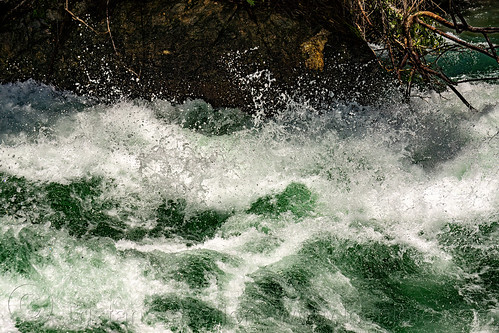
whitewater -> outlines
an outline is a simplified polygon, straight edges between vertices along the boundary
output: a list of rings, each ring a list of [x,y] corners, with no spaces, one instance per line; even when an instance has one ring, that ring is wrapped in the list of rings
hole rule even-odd
[[[288,108],[273,117],[250,116],[237,109],[216,109],[201,100],[190,100],[180,104],[160,99],[151,101],[123,99],[109,104],[31,81],[0,85],[0,332],[488,332],[499,332],[499,88],[489,83],[460,84],[459,89],[479,111],[469,112],[451,93],[421,93],[410,105],[396,99],[370,107],[340,101],[320,109],[286,95]]]

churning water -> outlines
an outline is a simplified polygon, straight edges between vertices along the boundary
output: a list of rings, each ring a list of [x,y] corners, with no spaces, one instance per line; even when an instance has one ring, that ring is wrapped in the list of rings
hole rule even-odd
[[[31,82],[0,85],[0,333],[125,332],[273,332],[342,332],[499,333],[499,85],[490,83],[460,84],[459,89],[479,112],[471,113],[450,93],[421,93],[409,106],[394,99],[376,107],[340,102],[315,109],[304,99],[282,95],[280,103],[289,107],[271,119],[262,116],[272,107],[256,97],[253,118],[236,109],[215,109],[199,99],[176,105],[167,101],[125,100],[111,104],[55,90],[51,87]],[[496,76],[498,65],[473,54],[457,53],[441,60],[440,64],[453,78]],[[270,79],[263,71],[248,80]]]
[[[103,104],[29,81],[0,87],[0,332],[499,332],[499,88],[491,84],[459,85],[462,92],[480,112],[472,115],[452,94],[427,94],[410,106],[394,102],[377,108],[339,103],[317,113],[305,103],[289,103],[289,108],[271,120],[252,118],[235,109],[214,109],[198,99],[177,106],[162,100],[150,102],[137,100]]]

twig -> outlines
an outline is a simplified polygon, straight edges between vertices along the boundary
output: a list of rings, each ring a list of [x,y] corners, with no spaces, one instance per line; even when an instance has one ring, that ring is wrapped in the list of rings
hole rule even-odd
[[[449,84],[446,85],[454,92],[454,94],[458,96],[458,97],[462,102],[464,104],[472,111],[477,112],[479,111],[473,107],[464,97],[453,85]]]
[[[4,17],[6,17],[13,13],[14,12],[26,2],[28,0],[22,0],[19,4],[9,11],[7,15]]]
[[[497,59],[497,60],[499,64],[499,57],[497,55],[495,48],[496,48],[492,43],[490,40],[490,39],[486,33],[483,33],[483,35],[487,42],[494,57]]]
[[[410,75],[408,81],[406,92],[406,97],[409,98],[410,96],[411,91],[412,87],[412,81],[415,71],[415,69],[412,69],[410,73]]]
[[[493,54],[482,48],[464,41],[458,38],[448,34],[424,22],[417,18],[415,18],[415,21],[419,24],[436,33],[455,42],[468,48],[477,51],[486,55],[492,58],[494,58],[499,64],[499,59],[495,53]]]
[[[107,30],[103,32],[98,31],[92,27],[79,17],[69,10],[69,0],[66,0],[65,5],[65,10],[71,15],[73,19],[83,24],[92,31],[98,35],[108,34],[110,38],[113,49],[115,53],[117,62],[124,68],[128,71],[133,74],[140,80],[140,72],[138,73],[131,68],[126,65],[122,60],[120,55],[116,47],[111,31],[110,27],[109,10],[109,0],[107,0],[106,5],[106,20]]]
[[[119,54],[116,48],[112,35],[110,27],[109,12],[109,0],[107,0],[106,7],[106,14],[107,28],[112,44],[113,48],[115,52],[115,54],[119,56]]]
[[[69,6],[68,1],[70,0],[66,0],[65,6],[65,10],[71,15],[73,19],[81,23],[98,35],[107,34],[109,33],[109,30],[103,32],[97,31],[97,30],[93,28],[83,20],[81,19],[72,12],[69,10]]]
[[[483,33],[499,33],[499,27],[475,27],[468,25],[465,20],[462,24],[457,23],[456,25],[450,22],[438,15],[432,12],[428,11],[420,11],[413,14],[409,16],[409,21],[412,21],[412,19],[421,16],[425,16],[432,19],[449,28],[456,30],[456,28],[460,28],[466,31],[472,32]],[[464,18],[461,19],[464,20]]]
[[[472,111],[477,112],[478,110],[473,107],[464,97],[457,89],[455,86],[457,83],[453,81],[444,74],[441,72],[435,71],[429,68],[424,68],[424,70],[429,72],[435,76],[439,78],[446,83],[446,84],[462,102],[464,104]]]
[[[361,2],[361,0],[357,0],[357,3],[361,12],[368,23],[368,24],[372,26],[372,24],[368,16],[365,11]]]
[[[486,78],[479,78],[469,79],[457,81],[455,82],[456,84],[469,82],[486,81],[495,80],[499,80],[499,77],[488,77]]]

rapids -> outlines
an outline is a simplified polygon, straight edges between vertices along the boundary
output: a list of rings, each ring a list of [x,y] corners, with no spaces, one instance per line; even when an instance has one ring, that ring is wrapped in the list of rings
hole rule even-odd
[[[499,90],[495,84],[460,84],[461,91],[480,112],[472,115],[450,93],[426,95],[415,99],[411,107],[395,101],[374,108],[339,102],[325,110],[315,110],[306,103],[289,100],[289,108],[270,120],[248,116],[235,109],[215,109],[199,99],[176,105],[167,101],[124,100],[106,104],[31,81],[0,85],[0,332],[497,332],[499,317]]]

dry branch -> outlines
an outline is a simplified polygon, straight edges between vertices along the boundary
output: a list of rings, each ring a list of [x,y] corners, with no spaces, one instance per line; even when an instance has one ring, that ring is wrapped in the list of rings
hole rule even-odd
[[[357,6],[356,13],[356,21],[362,28],[363,35],[368,41],[383,42],[388,52],[390,65],[385,63],[385,69],[394,73],[401,84],[406,84],[405,94],[409,98],[415,77],[431,84],[439,82],[449,87],[468,108],[474,110],[471,105],[456,88],[457,84],[463,82],[450,79],[442,70],[435,66],[438,59],[451,50],[473,50],[492,58],[499,64],[497,48],[490,40],[489,34],[499,33],[499,27],[477,27],[469,25],[462,14],[451,0],[449,0],[449,14],[444,11],[430,0],[359,0],[350,3]],[[473,44],[442,30],[437,24],[454,31],[458,34],[464,31],[481,34],[484,38],[485,46]],[[450,48],[448,43],[445,48],[440,47],[437,37],[441,37],[455,43]],[[436,59],[429,64],[426,56],[433,53],[438,55]],[[440,15],[430,10],[431,6],[443,14]],[[451,21],[446,19],[441,15],[450,15]],[[485,80],[492,78],[472,79],[472,81]],[[377,54],[380,58],[383,53]]]
[[[66,0],[64,9],[67,12],[71,15],[73,19],[81,23],[91,30],[93,32],[98,35],[108,34],[109,32],[109,28],[105,31],[98,31],[92,27],[83,20],[76,15],[71,11],[69,9],[69,0]]]
[[[108,34],[118,63],[119,64],[128,71],[133,74],[140,80],[140,73],[138,73],[134,70],[125,64],[120,55],[116,47],[112,34],[110,27],[109,4],[109,0],[107,0],[106,5],[106,21],[107,31],[98,31],[92,27],[87,23],[71,11],[69,9],[69,0],[66,0],[64,9],[71,15],[73,19],[81,23],[88,28],[97,35],[101,35]]]

